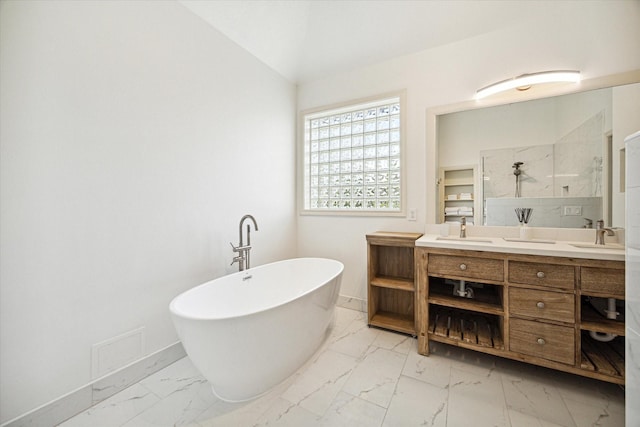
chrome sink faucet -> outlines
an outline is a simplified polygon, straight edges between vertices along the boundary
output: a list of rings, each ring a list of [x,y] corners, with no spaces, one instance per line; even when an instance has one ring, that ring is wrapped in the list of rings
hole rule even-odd
[[[462,217],[461,219],[460,234],[459,238],[466,238],[466,217]]]
[[[233,258],[231,265],[238,261],[239,271],[243,271],[250,268],[250,252],[251,248],[250,235],[250,224],[247,224],[246,228],[247,232],[247,241],[246,245],[244,244],[243,233],[243,226],[245,221],[249,219],[253,222],[254,228],[258,232],[258,227],[255,218],[251,215],[244,215],[241,219],[239,225],[239,245],[236,247],[231,243],[234,252],[239,254]]]
[[[615,234],[613,229],[604,227],[604,221],[601,219],[596,222],[596,237],[595,244],[600,245],[605,245],[604,237],[605,233],[609,236],[614,236]]]

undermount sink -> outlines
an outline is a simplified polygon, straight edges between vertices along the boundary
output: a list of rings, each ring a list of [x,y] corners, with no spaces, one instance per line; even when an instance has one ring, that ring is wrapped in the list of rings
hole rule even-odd
[[[493,243],[493,241],[489,239],[475,238],[467,238],[453,237],[455,236],[449,237],[440,236],[435,238],[437,239],[435,240],[454,241],[461,241],[476,242],[489,243]]]
[[[585,243],[569,243],[569,245],[570,245],[577,248],[588,249],[594,249],[601,250],[605,249],[612,250],[623,250],[625,249],[623,245],[617,244],[605,244],[605,245]]]
[[[512,238],[503,238],[503,240],[510,242],[515,242],[532,243],[551,244],[555,244],[556,242],[552,240],[529,239]]]

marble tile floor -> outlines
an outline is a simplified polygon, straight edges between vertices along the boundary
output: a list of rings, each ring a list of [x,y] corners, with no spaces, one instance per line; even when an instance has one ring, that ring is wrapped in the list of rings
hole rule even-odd
[[[432,343],[432,353],[428,358],[417,354],[417,340],[401,334],[367,327],[365,313],[338,307],[330,334],[323,345],[301,369],[267,394],[250,402],[232,404],[221,401],[214,396],[209,385],[186,357],[61,424],[65,427],[81,427],[121,426],[125,427],[170,426],[206,427],[213,426],[367,426],[444,426],[453,427],[474,426],[550,427],[555,426],[624,426],[624,390],[619,386],[436,343]]]

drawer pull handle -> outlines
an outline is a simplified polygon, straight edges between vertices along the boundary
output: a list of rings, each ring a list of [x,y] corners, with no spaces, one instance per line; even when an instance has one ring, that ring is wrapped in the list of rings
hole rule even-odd
[[[542,301],[538,302],[537,301],[537,305],[536,303],[537,308],[541,309],[545,308],[545,306],[544,302],[540,302]]]
[[[464,264],[460,264],[459,268],[461,269],[459,270],[465,271],[467,269],[467,265],[463,263]]]
[[[545,278],[545,273],[541,271],[539,271],[539,273],[538,271],[536,275],[538,279],[539,277],[540,279]]]
[[[547,342],[542,338],[538,338],[537,341],[537,342],[539,345],[543,345]]]

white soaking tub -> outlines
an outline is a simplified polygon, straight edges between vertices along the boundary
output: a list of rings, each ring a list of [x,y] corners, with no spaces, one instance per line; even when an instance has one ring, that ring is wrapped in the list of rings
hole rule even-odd
[[[344,265],[338,261],[320,258],[296,258],[260,266],[212,280],[178,295],[170,304],[170,310],[177,332],[188,355],[195,366],[210,383],[215,394],[222,400],[233,402],[246,401],[262,395],[294,373],[319,347],[331,322],[338,296]]]

